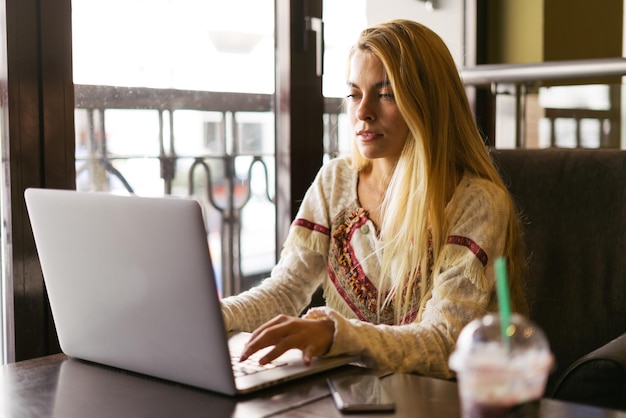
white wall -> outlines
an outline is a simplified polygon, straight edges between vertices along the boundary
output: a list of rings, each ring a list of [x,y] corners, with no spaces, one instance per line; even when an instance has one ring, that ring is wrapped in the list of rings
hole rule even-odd
[[[427,10],[423,1],[419,0],[366,0],[366,13],[368,25],[395,18],[403,18],[418,21],[433,30],[445,41],[459,67],[463,65],[464,23],[465,0],[434,0],[435,9],[431,11]]]

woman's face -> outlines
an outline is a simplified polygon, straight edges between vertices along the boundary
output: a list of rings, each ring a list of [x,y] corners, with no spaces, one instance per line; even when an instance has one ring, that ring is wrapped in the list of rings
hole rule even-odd
[[[349,71],[347,103],[347,111],[358,148],[363,156],[368,159],[386,159],[393,162],[398,160],[409,132],[408,126],[402,117],[396,104],[394,95],[381,62],[376,56],[371,53],[359,50],[352,57],[349,64]]]

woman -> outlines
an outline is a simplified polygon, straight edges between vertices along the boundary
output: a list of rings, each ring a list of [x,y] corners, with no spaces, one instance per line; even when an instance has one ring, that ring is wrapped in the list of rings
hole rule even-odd
[[[493,259],[506,256],[509,271],[513,309],[524,314],[526,307],[521,286],[522,257],[519,227],[514,205],[493,164],[475,124],[455,63],[443,41],[428,28],[408,20],[394,20],[365,29],[349,54],[347,110],[354,136],[352,157],[337,158],[324,165],[306,195],[291,228],[280,259],[269,278],[253,290],[222,300],[227,329],[254,331],[242,358],[268,346],[275,346],[260,360],[267,363],[289,348],[300,348],[307,363],[316,355],[359,354],[372,367],[399,372],[413,372],[436,377],[452,377],[447,360],[465,323],[496,308]],[[302,317],[297,317],[321,284],[327,306],[312,309]]]

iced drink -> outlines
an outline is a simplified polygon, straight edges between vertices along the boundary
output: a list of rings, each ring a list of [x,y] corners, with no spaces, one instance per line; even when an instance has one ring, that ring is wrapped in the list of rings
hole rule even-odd
[[[518,315],[513,315],[509,325],[504,333],[500,324],[500,318],[496,315],[487,315],[468,324],[461,332],[454,352],[450,358],[450,368],[457,373],[463,418],[480,418],[523,417],[532,416],[536,413],[537,401],[543,396],[547,379],[553,360],[548,343],[542,331],[530,321]]]

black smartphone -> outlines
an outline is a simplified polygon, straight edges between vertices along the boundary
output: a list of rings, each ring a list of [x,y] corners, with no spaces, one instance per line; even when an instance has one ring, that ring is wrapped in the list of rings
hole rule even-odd
[[[372,375],[351,375],[349,376],[343,376],[331,377],[327,379],[331,395],[338,409],[342,412],[348,413],[353,412],[366,412],[370,411],[383,412],[393,412],[395,409],[395,404],[393,400],[386,392],[379,377]]]

